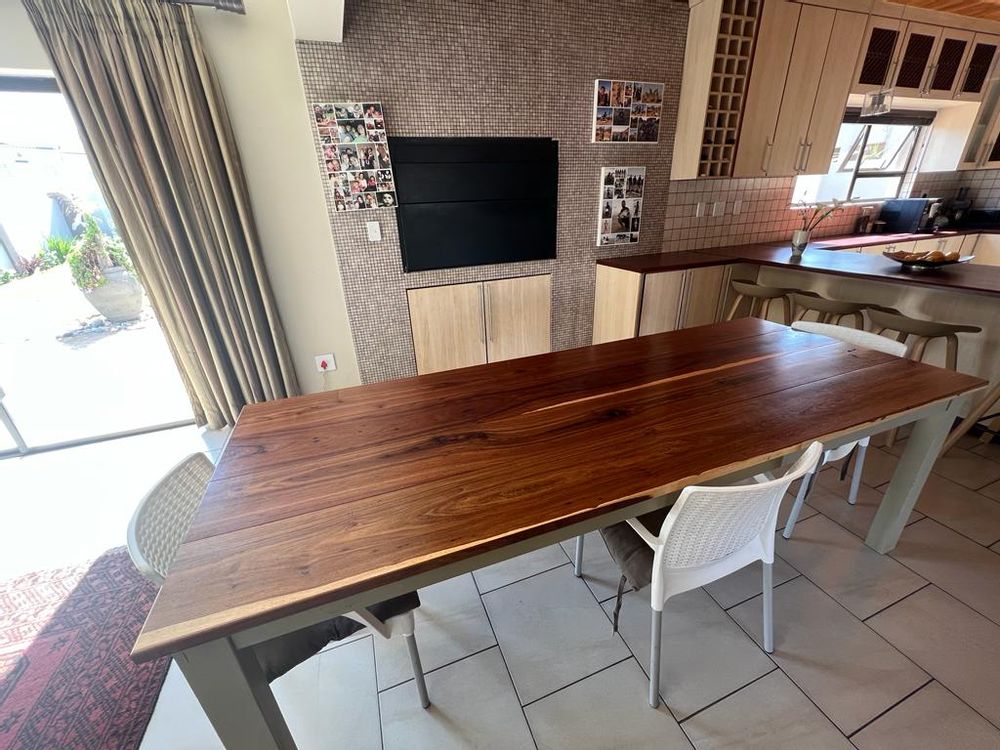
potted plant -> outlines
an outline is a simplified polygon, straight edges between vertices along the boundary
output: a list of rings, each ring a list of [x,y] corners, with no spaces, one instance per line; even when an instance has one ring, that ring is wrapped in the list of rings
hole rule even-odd
[[[801,256],[810,239],[812,231],[821,223],[830,216],[842,210],[842,201],[835,200],[828,203],[807,203],[803,201],[793,205],[793,209],[799,212],[801,227],[792,232],[791,245],[793,257]]]
[[[134,268],[120,239],[104,234],[91,216],[84,216],[84,232],[75,240],[67,258],[74,282],[97,311],[111,322],[118,323],[137,319],[140,315],[143,302],[143,290],[134,272]]]

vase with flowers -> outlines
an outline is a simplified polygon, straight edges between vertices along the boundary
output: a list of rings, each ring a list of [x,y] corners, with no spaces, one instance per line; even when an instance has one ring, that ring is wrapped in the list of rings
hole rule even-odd
[[[842,201],[836,200],[826,203],[809,203],[801,201],[790,206],[799,213],[800,227],[793,231],[791,241],[792,257],[800,257],[808,244],[813,230],[826,219],[842,210]]]

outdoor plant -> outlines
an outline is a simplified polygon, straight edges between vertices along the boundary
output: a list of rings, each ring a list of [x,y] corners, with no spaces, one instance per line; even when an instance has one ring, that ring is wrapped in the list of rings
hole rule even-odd
[[[104,271],[116,267],[120,267],[134,274],[134,269],[120,238],[109,236],[103,232],[92,217],[88,215],[83,217],[85,228],[82,234],[73,241],[72,248],[67,256],[74,282],[82,291],[91,291],[105,284],[107,280]]]
[[[17,278],[17,275],[9,271],[4,270],[0,270],[0,286],[1,286]]]
[[[45,241],[41,255],[43,261],[42,265],[43,269],[53,268],[65,262],[73,246],[73,241],[67,238],[51,236]]]

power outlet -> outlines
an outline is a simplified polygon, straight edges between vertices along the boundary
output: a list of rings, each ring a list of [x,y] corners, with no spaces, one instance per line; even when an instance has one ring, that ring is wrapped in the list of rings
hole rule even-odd
[[[331,353],[315,356],[315,364],[318,372],[324,373],[329,371],[336,370],[336,364],[334,355]]]

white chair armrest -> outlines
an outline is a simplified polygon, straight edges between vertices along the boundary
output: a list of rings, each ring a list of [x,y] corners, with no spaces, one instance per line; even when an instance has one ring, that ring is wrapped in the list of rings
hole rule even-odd
[[[636,517],[631,519],[627,519],[627,523],[632,527],[647,545],[654,549],[655,549],[660,545],[660,541],[658,537],[653,535]]]

